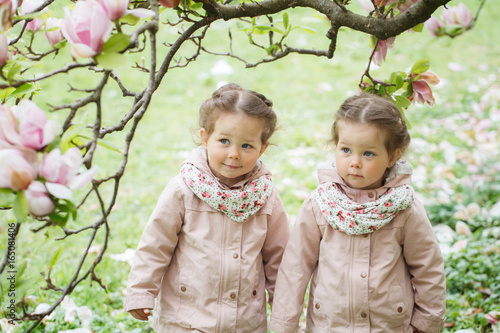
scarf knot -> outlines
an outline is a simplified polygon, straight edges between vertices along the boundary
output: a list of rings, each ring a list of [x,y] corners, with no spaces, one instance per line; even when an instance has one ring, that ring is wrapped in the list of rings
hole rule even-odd
[[[330,225],[335,229],[350,235],[358,235],[371,233],[381,228],[391,221],[399,212],[410,207],[414,200],[414,189],[409,185],[403,185],[388,189],[379,199],[362,204],[355,202],[345,195],[335,183],[327,182],[318,186],[314,194],[315,199],[322,213]]]
[[[192,164],[186,162],[182,167],[180,172],[184,181],[196,196],[205,202],[214,209],[223,213],[236,222],[242,222],[254,214],[262,208],[271,194],[273,187],[272,177],[269,175],[264,175],[244,185],[243,189],[233,190],[223,189],[212,176],[201,171]]]

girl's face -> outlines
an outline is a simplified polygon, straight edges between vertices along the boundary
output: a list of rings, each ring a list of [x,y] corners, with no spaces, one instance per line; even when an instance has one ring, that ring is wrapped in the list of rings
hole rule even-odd
[[[349,121],[340,121],[338,125],[339,135],[339,140],[336,146],[336,166],[339,173],[348,186],[357,189],[374,189],[382,186],[384,182],[384,176],[387,169],[393,166],[400,156],[401,152],[398,148],[395,153],[390,157],[386,149],[385,143],[387,132],[372,124],[360,123]]]
[[[238,113],[224,113],[215,121],[213,133],[209,136],[204,127],[200,131],[200,136],[203,144],[207,150],[209,166],[216,177],[229,186],[232,186],[245,178],[245,175],[253,169],[258,159],[264,152],[269,144],[262,144],[261,137],[263,125],[261,120]]]

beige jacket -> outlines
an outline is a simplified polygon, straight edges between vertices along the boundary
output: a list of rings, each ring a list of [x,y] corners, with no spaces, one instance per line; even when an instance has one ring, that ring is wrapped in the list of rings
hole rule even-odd
[[[267,332],[266,303],[266,289],[269,294],[269,303],[272,303],[277,272],[289,235],[289,224],[280,198],[275,188],[262,208],[242,223],[235,222],[222,213],[215,210],[195,195],[178,175],[169,182],[162,194],[140,240],[134,259],[127,287],[127,295],[124,306],[127,311],[142,308],[153,308],[153,327],[158,332]],[[204,172],[213,175],[208,167],[204,149],[200,148],[194,151],[188,161]],[[259,167],[245,180],[234,187],[242,186],[247,182],[269,173],[268,169],[259,162]]]
[[[422,204],[416,200],[411,207],[402,211],[388,224],[371,234],[349,236],[331,227],[319,209],[313,196],[305,201],[295,224],[280,267],[269,329],[274,331],[296,333],[302,311],[306,289],[310,280],[309,302],[307,309],[307,332],[321,333],[404,332],[413,332],[413,326],[425,332],[439,332],[444,324],[446,291],[445,287],[444,264],[436,239]],[[362,203],[378,199],[388,188],[410,183],[411,168],[406,161],[405,166],[409,171],[405,171],[400,162],[391,172],[391,176],[382,188],[371,190],[356,190],[348,187],[331,164],[328,168],[319,170],[320,183],[333,182],[340,184],[343,190],[352,200]]]

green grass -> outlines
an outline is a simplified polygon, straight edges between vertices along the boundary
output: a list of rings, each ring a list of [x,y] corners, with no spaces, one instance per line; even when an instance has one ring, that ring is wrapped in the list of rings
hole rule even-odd
[[[94,314],[92,329],[96,332],[146,332],[147,325],[137,321],[121,309],[129,268],[128,263],[112,260],[109,255],[123,252],[128,248],[135,249],[143,229],[159,195],[170,178],[176,174],[187,152],[194,148],[199,104],[210,95],[219,81],[234,82],[263,93],[272,100],[281,125],[263,159],[270,167],[286,208],[292,218],[296,215],[306,194],[316,187],[316,163],[332,157],[331,147],[327,144],[333,113],[347,96],[354,93],[369,56],[368,37],[352,31],[342,31],[334,59],[292,55],[278,62],[247,70],[240,61],[204,54],[186,68],[171,70],[155,94],[151,106],[141,123],[132,146],[128,168],[120,186],[121,191],[115,208],[109,219],[111,231],[106,256],[96,269],[108,292],[88,280],[79,285],[71,295],[78,306],[88,306]],[[453,40],[446,38],[433,40],[426,31],[419,34],[404,34],[396,39],[396,48],[389,51],[386,63],[371,73],[374,77],[385,79],[392,71],[408,69],[417,59],[428,58],[432,63],[431,69],[446,83],[435,89],[436,107],[412,106],[406,113],[412,125],[411,136],[429,142],[426,148],[413,150],[408,156],[415,167],[424,168],[428,177],[414,185],[425,200],[431,221],[455,226],[455,213],[471,202],[478,202],[487,211],[500,199],[499,178],[495,173],[499,139],[493,140],[494,149],[488,157],[486,151],[479,151],[480,156],[475,156],[476,136],[469,141],[450,126],[456,124],[460,130],[470,119],[492,119],[497,126],[499,122],[498,107],[500,97],[491,98],[489,113],[472,115],[474,106],[490,88],[500,84],[500,44],[493,42],[497,36],[491,28],[500,20],[500,14],[493,1],[488,1],[475,29]],[[498,309],[499,282],[491,277],[498,276],[498,236],[481,237],[483,230],[500,223],[486,215],[477,215],[469,221],[474,233],[469,240],[471,246],[464,251],[450,256],[446,264],[449,283],[448,311],[449,323],[456,322],[448,331],[452,332],[459,328],[472,328],[479,332],[491,332],[492,326],[484,323],[484,313]],[[24,223],[16,246],[19,261],[29,264],[23,276],[30,283],[24,284],[26,295],[30,295],[31,312],[38,303],[49,303],[57,299],[58,293],[40,290],[44,286],[41,271],[47,272],[51,261],[60,245],[64,249],[51,273],[52,281],[61,287],[68,281],[87,243],[90,232],[85,232],[66,241],[55,241],[63,233],[55,227],[34,235],[29,229],[39,226],[40,222]],[[70,92],[63,82],[67,80],[80,89],[87,83],[88,70],[82,70],[42,83],[43,92],[34,98],[37,102],[55,105],[69,102],[82,93]],[[293,31],[292,40],[321,48],[326,47],[327,22],[308,11],[299,9],[290,12],[292,24],[314,27],[319,33],[313,35],[299,29]],[[107,125],[117,120],[130,104],[111,83],[104,93],[108,98],[104,106]],[[79,321],[65,323],[63,309],[58,308],[54,317],[35,331],[50,332],[79,327]],[[100,169],[98,178],[112,171],[120,161],[120,155],[100,148],[96,163]],[[235,51],[240,55],[258,59],[261,55],[247,45],[246,37],[234,27]],[[477,174],[487,175],[491,181],[472,185],[464,180],[473,178],[467,164],[473,156],[485,160]],[[219,22],[207,38],[207,47],[222,51],[226,37],[222,27],[229,23]],[[453,165],[446,165],[444,156],[446,152],[439,144],[445,140],[460,148],[465,156]],[[87,205],[79,213],[79,219],[68,226],[75,229],[93,222],[99,216],[95,206]],[[225,60],[235,69],[232,75],[212,76],[210,70],[218,60]],[[125,83],[137,88],[145,77],[127,69],[121,69]],[[13,219],[11,212],[1,211],[0,238],[6,239],[6,222]],[[474,280],[493,291],[493,296],[487,297],[470,283]],[[451,189],[447,200],[441,201],[443,182]],[[122,134],[107,139],[122,148]],[[450,63],[462,64],[464,71],[454,71],[448,67]],[[69,58],[63,52],[47,67]],[[96,245],[103,243],[103,230],[99,231]],[[461,282],[460,278],[470,271],[478,272]],[[488,242],[488,252],[482,252],[480,243]],[[95,259],[95,254],[90,254],[86,267]],[[53,114],[53,119],[61,119],[64,115]],[[0,250],[5,251],[5,242],[1,241]],[[469,1],[467,5],[474,6],[477,2]],[[165,40],[173,37],[165,33]],[[2,311],[7,299],[2,300]],[[457,114],[466,114],[462,120]],[[5,289],[5,278],[1,282]]]

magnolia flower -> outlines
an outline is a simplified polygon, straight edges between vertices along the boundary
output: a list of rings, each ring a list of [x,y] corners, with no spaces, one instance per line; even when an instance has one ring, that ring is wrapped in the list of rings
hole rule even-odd
[[[432,16],[424,23],[424,27],[428,29],[432,36],[435,37],[442,35],[442,32],[439,30],[443,28],[443,24],[436,18],[433,16]]]
[[[92,319],[92,311],[86,306],[78,307],[74,301],[69,296],[65,296],[61,303],[61,307],[65,310],[65,316],[64,320],[69,323],[73,322],[76,318],[76,314],[80,318],[83,328],[67,331],[63,332],[89,332],[88,327],[90,326]]]
[[[51,198],[50,198],[46,188],[44,184],[38,181],[33,181],[29,186],[24,193],[29,205],[29,209],[32,214],[36,216],[45,216],[50,214],[54,210],[55,206]]]
[[[62,34],[71,45],[71,53],[73,57],[93,57],[101,52],[104,42],[109,36],[112,30],[112,24],[106,12],[99,3],[93,0],[77,1],[71,13],[68,7],[64,8],[65,14],[64,23],[62,27]]]
[[[4,32],[12,27],[12,16],[15,12],[17,8],[17,0],[0,0],[0,9],[2,20],[1,19],[0,33]]]
[[[418,77],[417,79],[411,82],[412,87],[413,91],[411,96],[408,98],[414,103],[419,103],[423,104],[426,103],[430,105],[430,106],[434,106],[435,100],[433,96],[432,91],[429,84],[437,85],[440,81],[437,75],[431,71],[427,71],[419,75],[419,74],[412,73],[410,76],[411,79]]]
[[[21,10],[21,14],[23,15],[34,12],[37,8],[41,6],[44,2],[43,0],[23,0],[22,3],[20,10]],[[40,29],[44,22],[44,19],[35,18],[33,19],[27,23],[27,29],[36,32]],[[46,9],[42,10],[46,12]]]
[[[382,40],[378,41],[377,48],[373,56],[373,61],[375,65],[380,66],[385,59],[386,57],[388,48],[394,48],[395,37],[391,37],[386,40]]]
[[[461,3],[456,7],[449,7],[443,9],[443,17],[446,24],[449,25],[455,24],[460,25],[466,28],[470,28],[474,20],[474,16],[470,10],[469,10],[465,4]]]
[[[465,4],[461,3],[456,7],[450,7],[444,8],[442,14],[444,23],[440,21],[436,18],[432,17],[424,23],[424,26],[430,31],[431,35],[435,37],[447,34],[452,37],[461,34],[464,30],[459,28],[462,27],[466,30],[468,30],[472,28],[474,21],[474,16],[472,12],[467,8]],[[446,30],[447,27],[451,27],[451,29]]]
[[[82,173],[78,173],[82,165],[83,160],[80,150],[74,147],[69,149],[62,155],[59,149],[55,149],[44,155],[39,168],[39,175],[45,178],[46,182],[45,185],[50,194],[61,199],[67,199],[71,198],[72,193],[71,189],[81,188],[91,182],[97,169],[93,168]]]
[[[154,12],[143,8],[139,8],[130,10],[128,9],[130,0],[99,0],[99,2],[108,16],[111,21],[116,21],[128,14],[134,15],[134,16],[143,18],[144,17],[149,17],[154,16]]]
[[[63,19],[59,19],[52,17],[51,17],[46,20],[44,28],[45,28],[44,34],[50,45],[53,47],[60,42],[63,38],[62,32],[61,28],[63,23]]]
[[[8,38],[6,33],[0,33],[0,67],[4,66],[7,62],[9,59],[9,45]]]
[[[0,149],[0,188],[9,188],[15,191],[20,191],[28,188],[35,178],[35,167],[25,159],[22,152],[16,149]]]
[[[58,127],[57,123],[53,121],[48,121],[43,111],[32,101],[23,99],[18,105],[13,106],[11,110],[5,106],[0,106],[0,140],[3,140],[13,145],[18,145],[38,150],[44,147],[53,141]]]

